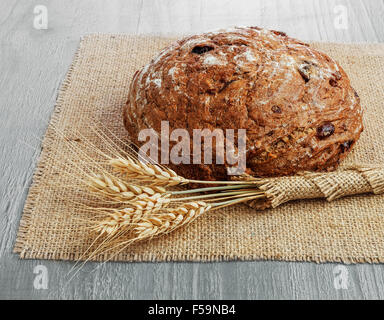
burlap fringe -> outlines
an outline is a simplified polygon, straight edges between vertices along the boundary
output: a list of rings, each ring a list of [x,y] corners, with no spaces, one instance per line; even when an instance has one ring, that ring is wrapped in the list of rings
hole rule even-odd
[[[264,191],[268,200],[255,200],[248,203],[250,207],[258,209],[274,208],[282,204],[292,200],[324,198],[329,202],[345,196],[368,193],[379,194],[384,193],[384,168],[372,165],[351,165],[343,169],[337,171],[325,173],[318,173],[304,172],[296,176],[273,178],[263,179],[260,183],[260,189]]]

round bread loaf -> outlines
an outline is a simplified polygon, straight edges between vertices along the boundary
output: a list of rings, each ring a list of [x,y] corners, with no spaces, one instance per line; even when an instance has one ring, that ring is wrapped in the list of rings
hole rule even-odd
[[[169,131],[185,127],[192,138],[193,129],[246,129],[246,159],[247,173],[256,176],[271,176],[290,175],[303,170],[319,171],[335,169],[341,160],[348,154],[363,130],[361,109],[359,96],[351,86],[347,75],[337,62],[325,54],[298,40],[289,37],[283,32],[265,30],[257,27],[238,27],[188,37],[171,44],[142,69],[134,74],[123,116],[125,126],[135,144],[142,145],[138,138],[139,131],[150,127],[160,134],[161,121],[169,121]],[[215,179],[226,179],[228,163],[215,164],[215,144],[213,144],[213,164],[168,164],[173,170],[187,177],[210,180]]]

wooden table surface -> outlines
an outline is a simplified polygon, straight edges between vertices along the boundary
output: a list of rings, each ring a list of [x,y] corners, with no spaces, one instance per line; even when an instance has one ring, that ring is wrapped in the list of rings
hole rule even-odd
[[[269,261],[202,263],[125,263],[87,264],[73,281],[68,282],[67,272],[73,267],[73,262],[35,260],[20,260],[12,251],[24,203],[40,151],[39,146],[54,106],[59,87],[66,73],[82,35],[95,32],[140,34],[144,33],[173,34],[200,32],[216,28],[237,25],[255,25],[284,31],[290,35],[301,39],[343,42],[384,42],[384,1],[334,0],[272,0],[266,1],[244,0],[228,1],[196,0],[191,1],[183,0],[162,1],[148,0],[65,0],[48,1],[44,0],[0,0],[0,9],[0,298],[67,299],[276,299],[346,299],[350,298],[365,299],[384,298],[384,266],[364,264],[352,265],[280,262]],[[38,30],[34,27],[35,5],[45,5],[48,11],[48,30]],[[35,286],[41,268],[45,269],[49,280],[46,289]]]

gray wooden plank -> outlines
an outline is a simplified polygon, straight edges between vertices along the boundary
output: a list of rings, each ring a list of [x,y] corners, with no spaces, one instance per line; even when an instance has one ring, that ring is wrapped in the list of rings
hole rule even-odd
[[[82,34],[96,32],[178,34],[199,32],[216,28],[237,25],[256,25],[285,31],[290,35],[306,40],[371,42],[384,40],[383,16],[384,10],[383,1],[341,0],[306,0],[288,1],[284,0],[254,1],[241,0],[233,1],[156,1],[142,0],[126,1],[122,0],[43,1],[48,6],[49,30],[35,30],[32,25],[34,4],[26,0],[2,0],[0,5],[0,186],[0,240],[0,298],[121,299],[222,299],[313,299],[384,298],[383,265],[345,265],[350,283],[347,290],[336,290],[334,286],[334,271],[337,264],[320,264],[264,261],[254,262],[186,263],[109,263],[102,265],[94,263],[88,263],[71,283],[67,274],[74,264],[69,262],[34,260],[19,260],[12,250],[25,198],[39,154],[39,140],[43,135],[54,106],[58,88],[67,71]],[[49,290],[37,290],[32,286],[36,275],[32,272],[37,264],[46,266],[49,276]],[[347,8],[349,23],[347,31],[334,28],[334,7],[341,4]]]

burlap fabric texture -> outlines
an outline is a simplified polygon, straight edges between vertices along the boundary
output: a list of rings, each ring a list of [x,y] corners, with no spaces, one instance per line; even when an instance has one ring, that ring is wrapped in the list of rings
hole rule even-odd
[[[92,136],[89,126],[98,121],[122,139],[128,139],[122,123],[121,109],[126,100],[131,77],[136,70],[146,63],[163,47],[174,39],[159,37],[97,34],[84,37],[61,89],[51,122],[44,139],[41,156],[25,206],[15,247],[21,258],[34,258],[76,260],[80,258],[92,241],[87,228],[75,218],[78,208],[75,201],[67,202],[61,199],[77,199],[76,188],[62,188],[72,184],[65,172],[70,169],[62,163],[63,159],[77,160],[65,145],[69,140],[76,142],[81,150],[82,144],[76,132],[88,137]],[[270,259],[274,260],[332,262],[340,261],[349,263],[364,262],[384,262],[384,195],[365,194],[341,198],[331,202],[325,200],[313,199],[292,201],[270,209],[259,211],[244,205],[239,205],[203,215],[191,224],[168,235],[132,245],[112,259],[122,261],[206,261]],[[338,60],[349,75],[353,86],[360,96],[365,111],[364,120],[365,130],[356,146],[342,166],[347,167],[353,164],[382,164],[384,159],[384,119],[383,104],[384,44],[345,44],[315,43],[312,45]],[[365,169],[352,170],[369,191],[378,193],[383,191],[374,184],[382,181],[381,171],[370,180]],[[317,176],[313,191],[321,196],[338,198],[340,190],[321,189],[322,178]],[[341,185],[349,190],[355,187],[352,179]],[[53,128],[57,128],[66,134],[66,139],[61,139]],[[286,198],[280,198],[272,206],[285,202]],[[108,259],[108,256],[98,256],[99,260]],[[299,191],[289,197],[296,199]],[[271,194],[277,190],[270,188]]]

